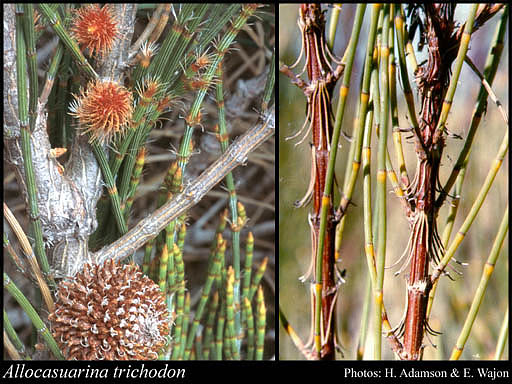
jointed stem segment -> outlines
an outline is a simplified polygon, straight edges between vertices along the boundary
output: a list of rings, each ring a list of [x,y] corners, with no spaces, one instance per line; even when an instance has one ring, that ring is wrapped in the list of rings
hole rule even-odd
[[[312,230],[313,248],[312,264],[315,268],[314,323],[315,356],[320,359],[333,359],[335,351],[335,307],[338,285],[334,254],[334,242],[336,225],[344,211],[337,215],[333,206],[332,197],[334,174],[334,167],[346,99],[348,94],[350,74],[357,40],[365,7],[359,5],[356,17],[358,21],[354,26],[348,55],[347,66],[351,69],[345,74],[340,91],[340,104],[337,111],[336,122],[334,125],[331,101],[334,86],[345,70],[345,64],[341,61],[336,68],[331,67],[329,56],[333,61],[338,62],[330,53],[324,38],[325,26],[324,14],[318,4],[303,4],[300,8],[299,24],[303,44],[302,51],[305,55],[305,65],[303,73],[306,69],[310,80],[308,84],[291,72],[289,68],[283,65],[280,71],[292,79],[292,82],[302,89],[308,100],[307,115],[309,122],[308,128],[298,144],[305,140],[311,130],[313,138],[312,151],[313,162],[311,189],[313,212],[309,217]],[[309,194],[301,200],[301,205],[309,200]],[[308,124],[307,120],[303,128]]]

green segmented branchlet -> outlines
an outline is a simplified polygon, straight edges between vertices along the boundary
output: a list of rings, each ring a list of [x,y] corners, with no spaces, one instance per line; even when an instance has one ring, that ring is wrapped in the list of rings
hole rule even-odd
[[[163,205],[167,201],[172,198],[171,185],[175,175],[178,177],[182,177],[178,174],[177,176],[176,174],[178,170],[174,163],[172,163],[168,170],[168,171],[160,188],[160,192],[157,201],[157,206],[159,207]],[[161,232],[156,238],[156,249],[159,255],[163,247],[164,243],[168,243],[167,244],[168,249],[173,249],[174,245],[170,241],[174,242],[174,236],[175,223],[170,222]]]
[[[205,47],[209,44],[220,31],[225,24],[229,21],[240,8],[240,4],[232,4],[226,10],[224,4],[220,4],[217,8],[221,16],[215,17],[218,15],[208,15],[208,23],[203,28],[198,42],[195,38],[190,45],[189,49],[184,61],[183,68],[189,68],[196,56],[191,52],[204,52]],[[184,88],[181,72],[177,71],[174,72],[169,80],[169,83],[173,89],[179,90]],[[181,90],[176,93],[181,94]]]
[[[167,227],[166,231],[170,231],[172,229],[171,235],[172,237],[168,239],[166,234],[168,232],[163,232],[155,238],[151,239],[151,248],[149,251],[146,247],[146,254],[148,258],[147,262],[148,264],[148,271],[152,270],[151,269],[151,251],[156,243],[157,254],[161,254],[164,242],[167,242],[167,249],[174,249],[174,247],[170,240],[171,238],[174,242],[174,224],[170,223]],[[170,166],[162,184],[160,187],[160,191],[158,195],[157,202],[157,207],[162,206],[166,201],[169,196],[169,189],[177,169],[177,162],[173,162]],[[174,272],[174,268],[168,271],[170,272]],[[152,272],[149,272],[151,277],[153,276]],[[170,260],[174,260],[173,256]]]
[[[251,5],[244,5],[242,10],[239,16],[232,24],[230,28],[219,43],[216,48],[217,51],[213,58],[212,62],[203,77],[206,84],[209,84],[212,80],[219,64],[239,31],[247,21],[250,16],[255,10],[257,6]],[[189,153],[192,134],[195,127],[187,124],[183,138],[181,143],[179,152],[180,164],[181,168],[185,168]],[[208,89],[201,89],[198,92],[190,110],[188,121],[194,121],[197,119],[202,103]]]
[[[134,111],[132,117],[134,122],[134,126],[130,127],[122,139],[120,146],[116,150],[109,162],[109,165],[113,174],[116,175],[120,168],[127,151],[128,147],[132,141],[135,134],[136,129],[140,123],[137,119],[137,115],[142,113],[142,109],[137,106]]]
[[[224,337],[224,331],[226,312],[226,304],[225,299],[222,299],[220,307],[219,316],[217,321],[217,325],[215,341],[215,347],[214,360],[222,360],[223,341]]]
[[[159,275],[158,284],[160,288],[161,291],[165,294],[167,291],[167,280],[168,256],[169,252],[168,251],[167,244],[164,244],[161,254],[159,262]]]
[[[246,360],[254,360],[255,342],[255,337],[254,318],[250,301],[247,297],[243,297],[244,310],[245,316],[245,320],[247,331],[247,351]]]
[[[465,176],[466,165],[469,160],[469,153],[476,133],[487,105],[487,92],[483,84],[480,88],[476,103],[473,112],[470,125],[463,148],[460,153],[447,181],[441,190],[436,200],[436,209],[440,208],[455,183],[455,187],[452,193],[455,197],[451,200],[450,211],[442,237],[442,243],[446,250],[458,209],[458,205],[460,197],[460,193]],[[488,83],[492,84],[497,71],[498,66],[503,50],[503,41],[507,23],[508,15],[508,7],[505,7],[502,12],[501,18],[496,28],[490,48],[484,66],[484,76]],[[437,281],[433,286],[429,296],[429,301],[427,311],[427,317],[430,316],[431,310],[437,287]]]
[[[332,5],[332,11],[330,15],[328,33],[327,32],[326,45],[332,53],[334,47],[334,43],[337,31],[338,22],[340,13],[342,9],[342,4],[337,3]]]
[[[40,101],[44,106],[47,101],[53,87],[55,78],[61,61],[64,55],[64,49],[63,44],[59,43],[51,60],[49,68],[46,74],[46,79],[45,84],[41,93]]]
[[[104,151],[101,144],[95,139],[91,144],[95,155],[102,172],[103,178],[105,182],[108,194],[109,194],[112,205],[112,207],[118,230],[123,236],[128,230],[125,219],[120,206],[120,200],[118,192]]]
[[[246,243],[246,248],[245,261],[243,279],[242,298],[248,298],[249,296],[250,285],[253,255],[254,243],[254,238],[252,232],[249,232],[247,236]]]
[[[374,290],[375,294],[374,298],[375,302],[374,329],[376,336],[378,328],[379,334],[382,327],[381,313],[382,311],[382,293],[384,277],[384,271],[386,247],[386,175],[387,138],[388,126],[389,104],[389,47],[388,43],[389,39],[388,31],[390,21],[388,5],[384,5],[383,12],[382,35],[380,53],[380,76],[381,80],[380,95],[380,111],[375,110],[379,115],[379,136],[377,157],[378,161],[377,170],[377,186],[376,191],[378,211],[377,212],[377,225],[378,229],[377,240],[377,255],[376,266],[377,278],[376,285]],[[382,337],[380,336],[375,340],[374,351],[374,355],[375,359],[380,359],[381,353]]]
[[[183,253],[185,242],[185,238],[187,229],[186,228],[185,221],[186,215],[183,215],[178,219],[180,223],[179,228],[177,243],[179,248]]]
[[[67,85],[67,78],[69,77],[69,73],[68,69],[70,65],[71,59],[69,52],[66,51],[63,43],[59,41],[59,42],[51,61],[46,75],[46,79],[45,84],[41,93],[40,100],[41,104],[45,105],[54,84],[54,79],[56,78],[58,69],[60,68],[65,69],[59,74],[60,80],[65,79]],[[64,21],[64,27],[67,28],[71,17],[67,17]],[[63,141],[61,146],[66,147],[66,141]],[[37,40],[37,32],[36,34],[36,42]],[[59,65],[62,61],[62,66]]]
[[[134,171],[130,183],[130,188],[127,197],[124,209],[125,217],[125,221],[129,220],[128,219],[128,215],[130,211],[133,204],[136,189],[139,183],[145,159],[145,151],[146,153],[145,147],[141,147],[137,155],[136,160]]]
[[[184,353],[185,351],[185,347],[190,321],[190,292],[187,291],[185,297],[185,302],[183,314],[182,328],[180,348],[179,355],[179,360],[183,360]]]
[[[39,316],[34,308],[23,294],[5,272],[4,275],[4,287],[14,298],[19,304],[30,319],[36,330],[41,336],[55,357],[60,360],[64,359],[55,340],[44,323]]]
[[[166,95],[166,87],[159,77],[154,76],[143,81],[138,91],[139,99],[133,114],[133,125],[130,129],[125,139],[120,143],[118,151],[111,161],[111,168],[116,175],[122,163],[126,156],[120,182],[120,192],[121,200],[125,202],[129,189],[129,184],[136,161],[135,155],[143,146],[151,130],[162,112],[159,107],[159,104]],[[147,86],[152,83],[152,87]]]
[[[220,304],[225,306],[225,302],[226,272],[227,270],[225,266],[225,254],[221,252],[220,268],[217,272],[214,278],[215,280],[215,284],[216,288],[219,293],[220,298],[224,304]],[[212,248],[210,257],[213,258],[215,253],[221,244],[225,241],[222,236],[222,233],[216,233],[216,241],[212,243]],[[225,311],[224,314],[225,317]]]
[[[167,191],[170,191],[171,189],[174,176],[178,169],[178,163],[175,161],[170,165],[163,182],[161,188],[161,194],[160,192],[161,200],[161,204],[163,204],[167,198]]]
[[[255,11],[258,6],[254,4],[243,4],[240,15],[233,21],[231,26],[216,47],[216,52],[213,56],[212,62],[205,73],[203,77],[205,84],[210,84],[216,72],[217,67],[222,60],[225,54],[234,40],[240,29],[244,26],[248,19]],[[190,150],[190,145],[193,132],[195,127],[187,123],[183,137],[180,146],[179,151],[180,167],[185,169]],[[208,86],[199,90],[189,112],[188,122],[193,122],[197,120],[203,100],[206,95]]]
[[[116,154],[113,166],[117,173],[120,163],[125,159],[120,182],[120,188],[119,192],[121,201],[125,202],[128,196],[129,192],[130,181],[133,176],[134,168],[136,164],[136,159],[135,155],[144,145],[150,133],[162,111],[159,106],[160,101],[161,103],[164,88],[162,87],[155,94],[155,100],[151,99],[151,104],[141,102],[136,109],[142,111],[142,117],[129,132],[130,140],[121,143],[120,151]],[[130,213],[126,211],[126,216]],[[129,144],[130,147],[126,153]]]
[[[167,198],[169,201],[176,192],[172,185],[175,179],[179,179],[181,184],[181,178],[182,176],[180,171],[177,167],[177,162],[174,162],[170,167],[165,179],[164,182],[168,191],[167,194]],[[175,289],[175,271],[174,252],[168,254],[169,256],[167,266],[167,284],[169,292],[174,293]],[[165,229],[165,241],[168,249],[174,249],[174,239],[175,227],[176,221],[172,221]],[[182,251],[182,248],[179,249]]]
[[[42,225],[39,216],[39,209],[37,203],[37,187],[36,187],[34,170],[32,162],[31,141],[31,136],[29,124],[27,93],[26,64],[26,46],[22,28],[23,22],[22,5],[17,4],[16,8],[16,52],[17,56],[16,61],[17,78],[18,100],[18,109],[24,170],[27,189],[29,208],[29,216],[33,226],[35,242],[35,252],[42,270],[48,279],[50,287],[55,287],[53,279],[49,277],[49,264],[46,256],[42,231]]]
[[[156,108],[159,101],[164,95],[165,88],[160,84],[157,88],[156,92],[150,95],[144,95],[148,91],[141,89],[148,84],[144,81],[142,82],[140,91],[138,91],[139,99],[132,115],[132,119],[133,123],[126,135],[122,139],[117,147],[117,150],[110,160],[110,167],[114,175],[117,174],[127,152],[129,145],[133,152],[135,146],[131,145],[137,132],[145,132],[145,126],[150,119],[149,117]],[[137,152],[139,149],[137,145]]]
[[[183,169],[178,166],[175,172],[171,182],[169,186],[168,187],[169,192],[174,195],[180,193],[182,189],[183,173]],[[170,200],[170,196],[169,194],[167,200]]]
[[[250,4],[252,5],[244,5],[240,14],[233,22],[231,26],[217,46],[217,51],[210,65],[203,76],[206,84],[210,84],[213,78],[219,64],[239,31],[247,21],[249,17],[253,14],[258,5]],[[197,120],[203,100],[206,94],[208,86],[199,90],[194,101],[187,118],[187,122],[180,146],[178,157],[180,168],[184,171],[187,163],[190,150],[190,145],[194,128],[193,122]],[[157,60],[163,56],[158,55],[152,62],[150,66],[154,65],[157,66]]]
[[[26,348],[21,340],[20,340],[18,335],[12,325],[8,317],[5,308],[4,311],[4,331],[20,356],[27,360],[32,360],[27,354]]]
[[[409,185],[409,178],[407,173],[403,151],[400,128],[399,129],[398,107],[396,85],[396,69],[394,43],[394,24],[392,21],[394,16],[397,11],[395,3],[390,5],[390,16],[391,20],[389,26],[389,48],[390,52],[389,63],[389,69],[390,77],[389,81],[390,91],[390,98],[393,139],[397,164],[399,170],[402,183],[407,186]]]
[[[457,55],[452,71],[452,75],[450,79],[450,83],[446,92],[443,102],[441,112],[433,139],[433,143],[437,143],[444,131],[447,118],[452,106],[453,99],[463,64],[468,49],[473,28],[473,24],[476,13],[479,6],[478,4],[474,4],[470,9],[467,21],[466,20]]]
[[[227,322],[225,328],[224,333],[224,337],[225,339],[223,343],[223,354],[224,352],[223,360],[233,360],[233,356],[231,348],[231,340],[233,337],[227,327]]]
[[[470,308],[462,329],[450,356],[450,360],[458,360],[461,355],[474,323],[487,288],[490,279],[501,251],[503,243],[508,231],[508,206],[507,206],[493,244],[492,248],[486,261],[483,267],[482,275]]]
[[[151,113],[156,108],[156,104],[144,104],[140,102],[135,109],[134,116],[134,126],[129,129],[126,139],[122,141],[120,148],[113,158],[109,166],[112,170],[112,175],[116,175],[126,154],[126,160],[124,164],[123,171],[120,179],[119,200],[125,207],[123,210],[125,218],[129,216],[130,210],[126,209],[126,202],[129,197],[132,177],[133,179],[137,159],[135,154],[138,154],[150,131],[145,128],[145,124],[152,126],[155,120],[146,121],[145,113]],[[113,227],[110,235],[114,234],[115,229]],[[131,148],[127,151],[128,145]]]
[[[223,233],[225,229],[227,220],[228,213],[228,209],[227,208],[222,212],[221,213],[219,218],[219,222],[216,229],[216,236]]]
[[[497,154],[482,186],[481,187],[475,200],[463,223],[459,229],[455,237],[445,252],[443,257],[434,270],[431,277],[432,283],[435,283],[439,278],[467,233],[475,219],[493,183],[497,173],[501,167],[504,158],[509,149],[509,132],[507,129]]]
[[[72,130],[72,128],[66,127],[68,118],[70,122],[73,117],[67,113],[67,108],[69,93],[68,89],[67,74],[63,73],[60,77],[58,84],[55,90],[53,105],[49,105],[48,110],[53,116],[49,123],[50,133],[50,139],[53,146],[67,147],[67,143],[69,142],[68,131]],[[64,59],[63,65],[67,64],[69,66],[71,61],[71,57],[67,51],[62,47]]]
[[[271,58],[269,71],[263,94],[261,106],[261,111],[263,112],[267,110],[270,103],[274,94],[275,76],[275,49],[273,49]]]
[[[150,125],[152,124],[144,120],[147,118],[142,118],[142,120],[136,122],[136,126],[129,130],[133,132],[133,139],[130,140],[129,147],[126,153],[124,152],[126,144],[122,143],[119,153],[114,162],[114,169],[117,168],[120,163],[123,159],[123,154],[125,154],[124,161],[123,171],[121,176],[119,193],[120,197],[123,202],[126,200],[132,175],[136,160],[136,155],[143,144],[147,136],[146,124]],[[142,108],[145,113],[149,113],[155,109],[155,105],[151,104],[146,108]]]
[[[173,24],[172,33],[176,33],[177,37],[177,43],[173,46],[171,55],[166,56],[161,67],[160,67],[163,72],[157,72],[165,82],[169,82],[171,78],[180,68],[182,58],[186,57],[187,49],[190,49],[196,32],[199,28],[199,26],[209,6],[205,4],[196,4],[192,17],[180,24],[178,28],[175,29]],[[162,56],[160,60],[164,59]]]
[[[508,340],[509,326],[509,310],[508,305],[504,312],[505,312],[499,334],[498,339],[496,343],[496,349],[494,355],[494,360],[501,360],[501,358]]]
[[[251,277],[253,258],[254,238],[252,232],[248,232],[246,243],[245,261],[243,274],[242,277],[242,287],[241,302],[242,311],[241,322],[242,324],[246,323],[247,319],[247,315],[244,303],[244,299],[249,297]]]
[[[70,88],[71,92],[68,92],[68,82],[71,75],[69,70],[65,70],[58,74],[57,100],[56,119],[55,127],[57,128],[57,133],[59,136],[59,141],[62,147],[68,147],[68,144],[72,142],[74,138],[75,132],[72,122],[73,117],[68,112],[67,114],[68,99],[72,98],[72,93],[77,94],[79,91],[79,81],[73,82],[72,80]],[[63,51],[63,55],[61,68],[65,68],[69,69],[72,64],[72,58],[70,53],[65,48],[61,42],[59,42],[59,46],[61,46]],[[75,74],[73,80],[79,77]]]
[[[159,266],[158,259],[159,261],[158,255],[161,255],[161,253],[163,249],[163,242],[159,248],[159,246],[158,242],[156,243],[158,244],[154,247],[155,251],[155,255],[153,259],[150,264],[149,275],[151,279],[155,282],[158,282],[158,276]],[[156,238],[155,241],[159,241]]]
[[[167,273],[166,280],[167,278],[167,292],[171,294],[174,292],[175,288],[176,280],[176,276],[174,256],[174,252],[168,252]],[[168,226],[166,228],[166,243],[167,249],[174,250],[174,227],[173,222]],[[163,260],[160,261],[163,262]]]
[[[63,26],[61,20],[60,15],[54,11],[52,9],[48,4],[39,4],[39,9],[61,40],[62,42],[71,53],[77,62],[79,68],[83,70],[91,79],[97,79],[98,75],[91,66],[83,54],[75,41],[70,36]]]
[[[208,258],[208,265],[212,265],[211,264],[218,253],[219,248],[225,241],[222,236],[222,234],[216,233],[215,238],[212,242],[210,246],[210,250]],[[220,271],[223,266],[222,264],[222,260],[220,260],[219,263],[221,266],[219,269],[213,276],[214,281],[216,285],[217,290],[219,290],[218,286],[219,282]]]
[[[409,80],[409,76],[407,72],[406,56],[405,51],[405,38],[404,34],[405,30],[405,25],[402,6],[400,5],[399,9],[397,9],[394,20],[398,46],[398,52],[400,76],[402,81],[402,86],[405,99],[407,104],[409,121],[416,133],[416,137],[421,137],[419,130],[419,126],[416,115],[414,100]]]
[[[370,293],[365,295],[365,300],[361,323],[361,329],[357,353],[357,360],[361,360],[364,354],[366,335],[369,324],[367,320],[370,304],[372,298],[371,291],[377,287],[377,276],[375,266],[374,239],[376,232],[376,228],[373,224],[372,219],[371,184],[371,140],[373,121],[374,105],[373,100],[369,101],[368,111],[365,121],[365,127],[363,137],[362,157],[363,179],[363,205],[364,227],[364,239],[365,243],[364,247],[366,259],[369,270],[369,280],[371,283],[369,287]],[[374,8],[372,14],[372,24],[377,21],[380,9]],[[373,68],[370,75],[375,82],[377,74],[377,68]],[[373,208],[375,213],[377,208],[376,204]],[[373,92],[371,97],[375,97]]]
[[[447,181],[441,190],[439,195],[436,200],[436,210],[441,207],[457,178],[458,174],[463,167],[463,163],[467,160],[473,141],[475,135],[487,105],[487,100],[488,94],[482,83],[479,91],[476,104],[474,108],[469,130],[466,136],[463,148],[460,153]],[[483,74],[488,83],[492,85],[493,81],[495,77],[502,54],[504,45],[504,37],[507,30],[508,12],[508,5],[503,10],[498,24],[496,28],[490,48],[485,62]]]
[[[263,290],[261,286],[259,286],[257,291],[256,300],[256,309],[257,307],[256,316],[256,327],[257,335],[256,333],[255,352],[255,360],[263,360],[264,344],[265,335],[266,317],[266,310],[264,300]]]
[[[218,248],[212,261],[208,267],[207,278],[202,289],[201,297],[195,312],[194,319],[187,339],[184,357],[184,360],[188,360],[191,352],[193,341],[207,303],[213,282],[218,270],[220,270],[220,261],[222,257],[221,255],[226,251],[226,243],[224,240]]]
[[[154,238],[152,239],[146,243],[145,247],[145,251],[143,260],[142,271],[144,275],[149,276],[149,274],[151,259],[152,250],[154,245],[155,240]]]
[[[236,360],[240,358],[237,345],[236,344],[235,319],[235,312],[234,289],[234,283],[235,279],[233,267],[229,266],[227,271],[226,292],[226,330],[228,334],[225,341],[232,354],[232,358]]]
[[[366,286],[364,290],[364,300],[362,306],[360,326],[360,330],[358,340],[356,351],[356,360],[363,360],[368,330],[369,320],[368,322],[371,306],[372,298],[371,279],[369,275],[367,275],[367,279]]]
[[[184,49],[190,40],[190,35],[185,36],[181,31],[186,31],[187,27],[194,31],[201,19],[202,17],[196,17],[199,6],[196,4],[184,4],[177,14],[177,18],[174,22],[168,34],[162,44],[157,55],[152,59],[149,67],[144,68],[139,64],[135,70],[133,78],[137,81],[144,77],[145,74],[151,74],[162,78],[169,75],[168,72],[173,72],[177,70],[177,59],[182,57],[183,51],[179,55],[178,51]],[[204,5],[199,5],[203,9]]]
[[[190,356],[190,360],[203,360],[202,351],[203,350],[202,343],[203,345],[202,338],[202,332],[198,331],[195,336],[194,347],[192,351]]]
[[[214,345],[213,328],[215,323],[215,319],[219,302],[219,295],[218,291],[215,291],[212,296],[212,300],[210,300],[207,317],[203,347],[202,353],[203,359],[208,360],[210,356],[210,353],[214,354]]]
[[[225,292],[225,276],[226,272],[225,265],[225,253],[219,253],[217,252],[220,247],[225,241],[222,236],[222,233],[217,233],[215,237],[215,241],[212,243],[212,247],[210,255],[210,259],[214,258],[217,253],[220,257],[220,268],[214,276],[217,289],[220,293],[221,297]]]
[[[26,53],[28,61],[28,69],[30,85],[29,92],[29,113],[30,127],[31,133],[34,129],[37,115],[37,108],[39,92],[37,68],[36,41],[34,27],[34,11],[33,4],[23,4],[24,12],[23,21],[24,30],[24,34],[26,42]]]
[[[249,289],[249,294],[248,299],[251,300],[254,296],[266,269],[267,264],[268,260],[268,257],[265,257],[256,271],[254,275],[250,290]]]
[[[228,203],[231,214],[232,250],[234,275],[235,279],[234,283],[235,315],[235,325],[236,335],[240,335],[242,331],[241,325],[240,306],[240,231],[242,228],[238,224],[238,212],[237,197],[234,178],[232,172],[226,175],[225,179],[229,197]],[[229,148],[229,137],[227,132],[225,114],[222,75],[222,63],[219,63],[216,74],[218,79],[216,83],[216,98],[218,109],[218,139],[220,143],[222,154]],[[240,344],[236,347],[240,350]]]
[[[184,313],[185,290],[184,271],[184,266],[182,254],[178,246],[175,244],[173,249],[174,255],[174,260],[176,264],[176,274],[177,300],[176,311],[175,330],[173,350],[172,357],[173,360],[178,360],[180,355],[182,340],[182,328]]]

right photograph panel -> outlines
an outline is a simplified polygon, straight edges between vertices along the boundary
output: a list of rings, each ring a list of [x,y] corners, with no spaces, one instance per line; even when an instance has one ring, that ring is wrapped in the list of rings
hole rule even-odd
[[[280,325],[279,360],[508,360],[508,354],[508,135],[508,50],[503,48],[508,40],[508,7],[504,4],[280,4],[279,13],[279,302]]]

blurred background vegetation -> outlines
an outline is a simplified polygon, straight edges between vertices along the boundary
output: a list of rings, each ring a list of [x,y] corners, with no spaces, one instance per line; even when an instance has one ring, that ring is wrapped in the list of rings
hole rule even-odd
[[[311,166],[308,140],[295,148],[298,139],[287,141],[283,140],[300,129],[305,119],[306,100],[301,90],[291,84],[288,78],[279,74],[279,303],[285,314],[304,342],[308,339],[310,330],[310,286],[297,280],[308,268],[311,253],[310,232],[306,219],[311,207],[295,209],[292,204],[303,196],[308,186]],[[424,359],[447,359],[461,330],[508,201],[508,176],[509,168],[507,155],[486,200],[468,233],[455,255],[456,260],[470,263],[454,281],[442,277],[434,301],[430,325],[443,335],[431,339],[438,346],[435,350],[425,337]],[[349,210],[343,235],[339,268],[346,269],[346,283],[342,285],[338,301],[338,331],[345,359],[355,359],[368,271],[363,247],[364,243],[362,197],[362,172],[360,172]],[[477,318],[461,358],[468,360],[483,360],[492,358],[508,301],[508,239],[504,244]],[[492,164],[507,128],[495,104],[489,100],[487,110],[476,135],[467,168],[459,208],[452,235],[452,239],[469,211]],[[447,125],[448,130],[465,138],[480,85],[478,77],[464,64]],[[388,182],[388,223],[386,265],[390,265],[401,255],[407,244],[409,230],[403,211]],[[294,63],[300,52],[301,41],[297,21],[299,4],[280,5],[279,36],[279,59],[287,65]],[[370,12],[367,8],[355,59],[343,130],[350,134],[355,116],[370,20]],[[394,277],[395,268],[386,270],[384,285],[384,300],[392,326],[396,325],[402,316],[405,302],[405,275]],[[495,16],[472,36],[468,55],[481,71],[499,18]],[[344,4],[340,15],[334,49],[336,55],[341,58],[348,43],[357,4]],[[508,114],[508,50],[505,49],[492,87]],[[444,151],[440,179],[444,185],[463,145],[463,140],[449,137]],[[303,359],[302,354],[297,350],[284,330],[280,327],[279,359]],[[338,152],[336,174],[337,184],[342,184],[350,144],[341,138],[341,148]],[[412,140],[406,140],[407,134],[402,134],[404,153],[410,179],[414,176],[416,161]],[[400,126],[406,129],[409,125],[406,116],[407,110],[401,87],[397,84],[397,90]],[[439,212],[438,224],[439,234],[444,230],[450,198]],[[468,5],[459,5],[455,14],[456,20],[462,23],[466,18]],[[388,343],[383,340],[382,359],[394,359]],[[416,54],[419,64],[426,58],[427,48]],[[366,349],[371,354],[372,336],[369,330]],[[417,94],[410,68],[409,75],[415,98]],[[389,138],[388,147],[394,163],[392,142]],[[372,160],[376,160],[376,146],[372,151]],[[325,6],[327,22],[331,9]],[[302,71],[303,58],[295,73]],[[507,31],[505,38],[505,47],[509,44]],[[507,347],[502,358],[508,359]],[[372,148],[377,141],[373,133]],[[412,43],[417,49],[417,37]],[[338,105],[336,96],[332,105]],[[373,193],[376,183],[372,179]],[[339,193],[334,199],[339,203]]]

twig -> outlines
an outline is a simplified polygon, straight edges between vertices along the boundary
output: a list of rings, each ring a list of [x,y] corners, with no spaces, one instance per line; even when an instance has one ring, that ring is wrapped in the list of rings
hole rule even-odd
[[[165,7],[170,5],[163,4],[159,4],[153,13],[149,21],[144,30],[133,45],[132,45],[128,54],[128,58],[131,59],[134,57],[141,46],[149,37],[157,25],[157,23],[164,8]]]

